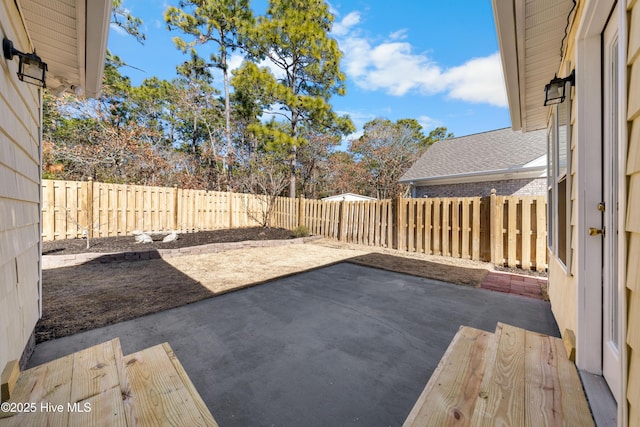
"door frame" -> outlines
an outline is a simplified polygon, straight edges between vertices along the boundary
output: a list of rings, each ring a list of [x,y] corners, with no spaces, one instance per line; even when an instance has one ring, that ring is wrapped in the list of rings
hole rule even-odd
[[[602,282],[602,239],[587,235],[589,227],[601,228],[602,219],[596,205],[602,201],[602,167],[601,156],[593,156],[593,152],[601,152],[602,130],[602,76],[601,72],[602,56],[601,36],[611,13],[616,4],[616,0],[592,1],[586,2],[578,26],[576,41],[576,91],[577,95],[575,128],[576,136],[576,154],[575,207],[577,211],[575,228],[577,248],[575,272],[577,300],[576,363],[577,367],[593,374],[602,375],[602,318],[603,313]],[[623,339],[621,347],[621,388],[619,394],[624,402],[618,402],[618,425],[623,425],[627,417],[626,390],[627,367],[626,334],[627,319],[625,286],[626,280],[626,235],[625,231],[626,193],[625,164],[620,168],[619,209],[618,281],[619,285],[619,325]],[[619,2],[617,9],[619,24],[619,105],[619,140],[623,142],[619,148],[619,156],[625,160],[628,140],[626,123],[627,99],[627,68],[626,64],[627,50],[627,20],[625,2]]]
[[[606,207],[602,215],[602,228],[606,231],[602,237],[603,251],[603,375],[616,401],[621,402],[624,397],[620,394],[622,389],[621,354],[625,339],[621,336],[620,323],[622,316],[619,303],[614,305],[619,299],[621,291],[617,273],[621,270],[619,239],[624,234],[623,221],[620,210],[620,199],[624,197],[624,192],[620,187],[624,185],[624,176],[625,158],[620,155],[623,144],[620,134],[623,121],[620,116],[625,107],[619,102],[620,90],[619,80],[621,76],[619,56],[621,52],[618,48],[621,39],[618,10],[615,8],[602,34],[603,72],[603,132],[602,147],[603,169],[603,192],[602,199]],[[615,76],[606,71],[614,64],[615,60]],[[606,119],[610,115],[615,114],[616,121]],[[616,343],[617,349],[611,349],[610,342]],[[615,42],[615,49],[607,49]],[[616,337],[610,333],[613,327]],[[613,318],[615,322],[609,322]]]

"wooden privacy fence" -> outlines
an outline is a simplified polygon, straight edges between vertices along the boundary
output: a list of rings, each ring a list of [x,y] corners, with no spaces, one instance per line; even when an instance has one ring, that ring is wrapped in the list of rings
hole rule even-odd
[[[264,224],[290,229],[302,225],[307,227],[310,233],[350,243],[391,248],[405,251],[492,262],[497,265],[542,270],[547,268],[546,239],[546,199],[542,197],[499,196],[460,198],[435,198],[329,202],[281,197],[271,199],[266,196],[224,192],[88,182],[43,180],[43,240],[86,237],[104,237],[130,234],[135,230],[162,232],[177,230],[183,232],[253,226]]]
[[[187,232],[259,225],[263,207],[266,202],[264,197],[235,193],[133,185],[109,184],[90,181],[85,182],[52,180],[43,180],[42,220],[44,241],[73,238],[129,235],[135,230],[154,232],[161,232],[177,230]]]
[[[299,222],[308,228],[311,234],[337,239],[344,242],[391,248],[404,251],[491,262],[497,265],[542,270],[547,269],[546,236],[546,198],[525,196],[497,196],[493,193],[490,197],[442,198],[426,198],[422,199],[402,198],[393,200],[324,202],[316,200],[299,199]]]

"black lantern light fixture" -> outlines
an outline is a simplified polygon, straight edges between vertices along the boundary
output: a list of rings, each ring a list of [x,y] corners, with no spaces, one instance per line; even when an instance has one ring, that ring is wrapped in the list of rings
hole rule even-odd
[[[557,75],[545,86],[545,97],[544,106],[552,105],[561,103],[565,100],[567,87],[566,83],[570,83],[572,87],[575,83],[575,70],[573,70],[570,75],[564,78],[558,78]]]
[[[3,40],[3,49],[4,59],[11,60],[17,55],[19,58],[18,76],[21,81],[41,87],[45,88],[46,86],[45,80],[47,68],[47,64],[35,53],[35,49],[33,53],[23,53],[14,48],[13,43],[5,37]]]

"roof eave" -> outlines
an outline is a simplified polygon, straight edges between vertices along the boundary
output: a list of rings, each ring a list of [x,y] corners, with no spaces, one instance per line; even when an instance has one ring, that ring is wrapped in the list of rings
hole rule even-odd
[[[109,29],[112,3],[111,0],[87,0],[86,7],[85,46],[85,91],[87,96],[95,98],[99,97],[101,91]]]
[[[537,0],[533,1],[515,0],[492,0],[497,33],[501,56],[513,129],[526,132],[546,128],[549,109],[544,106],[544,87],[553,78],[554,74],[560,76],[567,75],[571,70],[560,70],[564,49],[565,33],[568,29],[568,23],[575,4],[570,0]]]
[[[98,97],[101,89],[112,5],[112,0],[71,0],[66,2],[46,0],[16,0],[32,49],[37,49],[38,54],[48,66],[47,77],[47,87],[56,89],[63,85],[68,90],[80,85],[87,97]]]
[[[512,129],[515,131],[522,129],[521,98],[519,79],[518,54],[514,4],[512,0],[492,0],[495,21],[503,72],[506,88]]]
[[[456,174],[428,177],[408,179],[404,178],[398,181],[403,184],[412,184],[427,183],[432,184],[436,182],[449,183],[463,182],[473,178],[483,178],[479,180],[510,179],[516,179],[533,178],[546,171],[546,165],[540,166],[521,168],[512,168],[496,170],[486,171],[471,172]]]

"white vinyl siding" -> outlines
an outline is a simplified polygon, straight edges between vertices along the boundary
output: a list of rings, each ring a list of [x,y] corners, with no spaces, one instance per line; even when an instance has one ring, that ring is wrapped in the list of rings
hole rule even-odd
[[[19,359],[32,333],[40,314],[40,93],[38,88],[19,81],[16,75],[18,60],[9,61],[2,58],[0,62],[0,361],[0,371],[9,360]],[[13,0],[0,0],[0,37],[12,40],[16,48],[23,51],[32,51],[20,16]]]

